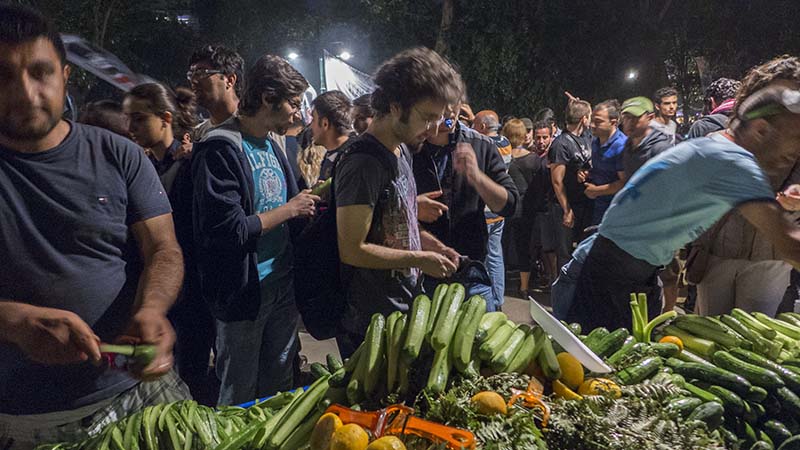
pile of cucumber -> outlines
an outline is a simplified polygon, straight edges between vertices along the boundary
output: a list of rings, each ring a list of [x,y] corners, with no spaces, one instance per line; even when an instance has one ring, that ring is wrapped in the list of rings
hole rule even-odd
[[[313,426],[330,404],[327,396],[329,375],[320,378],[306,390],[281,393],[246,408],[235,406],[221,407],[215,410],[190,400],[149,406],[134,414],[105,426],[101,432],[81,442],[40,445],[36,450],[209,450],[235,450],[248,449],[293,450],[302,448],[307,445]]]
[[[779,314],[775,319],[760,313],[751,314],[736,308],[731,314],[714,317],[691,315],[680,316],[661,330],[661,334],[678,337],[684,345],[683,351],[668,350],[665,344],[649,344],[630,341],[606,361],[618,368],[616,378],[623,384],[637,384],[649,379],[666,379],[685,390],[687,395],[672,401],[666,408],[670,413],[687,420],[701,420],[710,428],[718,430],[731,448],[767,450],[772,449],[800,449],[800,359],[796,359],[800,350],[800,315],[792,313]],[[629,354],[655,347],[663,347],[632,363]],[[628,361],[620,366],[620,361]]]

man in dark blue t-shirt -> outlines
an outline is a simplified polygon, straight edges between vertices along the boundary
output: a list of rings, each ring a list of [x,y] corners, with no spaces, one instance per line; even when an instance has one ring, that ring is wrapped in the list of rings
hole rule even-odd
[[[165,315],[178,294],[183,278],[182,256],[174,234],[170,205],[152,165],[134,143],[104,130],[61,120],[69,68],[65,63],[65,50],[57,32],[39,13],[17,7],[0,6],[0,221],[0,254],[5,262],[0,277],[0,448],[26,449],[47,441],[78,439],[99,429],[101,423],[120,418],[153,402],[171,401],[188,396],[188,390],[171,370],[174,333]],[[157,347],[153,363],[132,373],[102,367],[99,343],[117,340],[122,336]]]
[[[591,165],[586,180],[584,193],[589,198],[595,200],[591,225],[599,224],[614,195],[623,187],[626,180],[623,163],[623,151],[627,138],[618,127],[620,112],[619,103],[615,100],[607,100],[596,105],[593,111],[591,126],[593,137],[591,143],[592,152]]]

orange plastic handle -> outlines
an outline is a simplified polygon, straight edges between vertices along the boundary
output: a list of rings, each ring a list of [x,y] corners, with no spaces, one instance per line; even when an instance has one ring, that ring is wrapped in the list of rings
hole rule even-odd
[[[385,431],[385,434],[409,434],[421,437],[436,442],[443,442],[447,443],[447,447],[452,450],[475,449],[475,439],[473,433],[465,430],[447,426],[412,416],[404,417],[399,417],[391,423]]]

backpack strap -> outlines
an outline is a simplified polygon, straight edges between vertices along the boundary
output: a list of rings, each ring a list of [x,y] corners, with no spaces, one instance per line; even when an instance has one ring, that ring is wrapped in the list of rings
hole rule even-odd
[[[382,167],[390,172],[392,178],[396,178],[398,171],[395,161],[389,158],[396,158],[394,154],[386,152],[369,150],[359,145],[353,145],[351,144],[336,156],[333,163],[333,168],[331,172],[331,195],[328,203],[330,208],[336,209],[335,193],[336,175],[336,171],[341,159],[347,155],[360,154],[369,155],[378,161]]]

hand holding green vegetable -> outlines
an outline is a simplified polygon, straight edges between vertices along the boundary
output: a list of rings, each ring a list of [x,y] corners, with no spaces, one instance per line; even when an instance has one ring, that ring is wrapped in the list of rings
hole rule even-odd
[[[117,342],[127,344],[149,344],[155,346],[155,353],[150,363],[145,366],[135,365],[131,367],[133,375],[145,380],[151,380],[159,377],[170,371],[173,365],[173,348],[175,341],[175,333],[165,314],[160,309],[144,307],[138,310],[133,316],[129,327],[124,335]],[[135,354],[133,359],[137,359]]]

